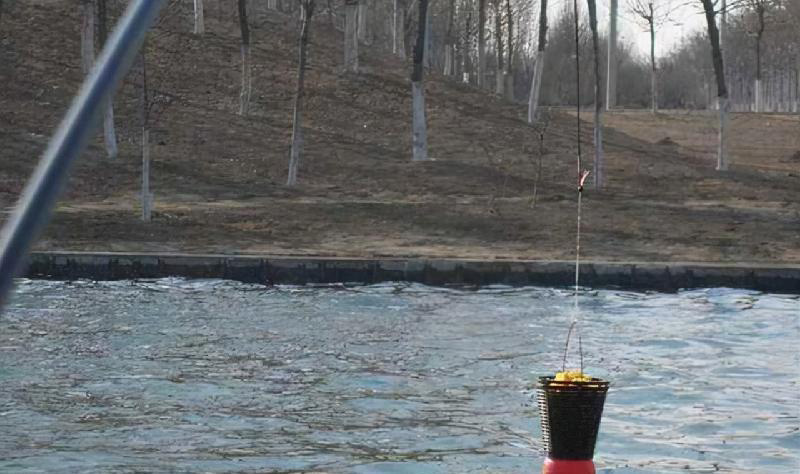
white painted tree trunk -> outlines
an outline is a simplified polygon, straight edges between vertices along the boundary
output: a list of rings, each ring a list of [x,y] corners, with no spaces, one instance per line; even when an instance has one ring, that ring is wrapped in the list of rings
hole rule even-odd
[[[296,184],[299,165],[304,143],[302,127],[302,115],[305,93],[304,86],[305,72],[309,31],[313,9],[314,0],[305,0],[301,5],[302,26],[299,43],[299,59],[297,80],[293,114],[293,125],[291,149],[287,182],[287,186],[293,186]]]
[[[536,121],[542,80],[542,75],[544,67],[545,57],[545,53],[541,52],[537,56],[534,68],[534,73],[532,79],[532,83],[529,96],[528,109],[528,123],[533,123]]]
[[[398,38],[399,34],[398,21],[399,9],[398,0],[393,0],[393,5],[392,28],[392,53],[396,55],[398,54]]]
[[[547,0],[540,0],[539,34],[536,61],[534,65],[534,73],[532,78],[532,82],[529,94],[528,107],[528,123],[534,123],[537,118],[537,111],[539,102],[542,79],[542,75],[545,61],[545,53],[547,38]]]
[[[597,107],[595,111],[594,120],[594,131],[593,135],[595,150],[594,164],[593,168],[594,174],[594,185],[596,189],[601,189],[605,183],[604,168],[604,152],[602,126],[602,107]]]
[[[755,111],[759,113],[764,113],[763,100],[763,85],[761,79],[756,79],[754,87],[755,95]]]
[[[91,70],[94,62],[95,54],[95,5],[93,0],[83,0],[81,5],[82,9],[81,47],[81,64],[84,75],[88,74]]]
[[[109,158],[116,158],[118,154],[117,137],[116,139],[113,106],[113,100],[110,99],[105,109],[103,122],[104,138],[104,142],[107,154]]]
[[[204,7],[203,0],[194,0],[194,28],[193,33],[199,35],[203,35],[205,30],[204,21]]]
[[[396,19],[394,29],[394,53],[402,58],[406,58],[405,35],[405,5],[398,0],[394,0],[395,7]]]
[[[499,97],[504,97],[504,88],[505,84],[503,72],[504,72],[504,43],[502,27],[501,8],[501,0],[496,0],[494,11],[495,27],[494,35],[495,43],[495,55],[496,59],[495,76],[495,94]]]
[[[358,32],[357,34],[358,40],[364,43],[368,43],[368,23],[369,9],[368,0],[359,0],[357,13],[358,19]]]
[[[104,26],[105,17],[97,19],[96,0],[85,0],[81,2],[82,12],[81,45],[81,64],[84,74],[91,72],[95,59],[95,30],[96,20],[100,21],[99,26],[101,30],[99,40],[101,44],[105,41],[104,35],[102,29]],[[103,138],[106,151],[109,158],[115,158],[118,154],[118,150],[115,130],[114,126],[113,99],[110,99],[105,107],[103,119]]]
[[[617,27],[618,15],[618,0],[610,0],[610,14],[609,23],[608,46],[608,56],[607,73],[606,110],[611,110],[617,106],[617,76],[618,72],[617,51],[617,41],[618,31]]]
[[[450,76],[454,74],[454,49],[453,45],[448,45],[445,47],[444,70],[444,76]]]
[[[145,222],[151,222],[152,206],[153,197],[150,191],[150,132],[146,127],[142,127],[142,173],[141,194],[142,220]]]
[[[716,169],[722,171],[727,170],[729,165],[728,162],[727,137],[729,123],[730,99],[726,97],[718,97],[719,113],[719,123],[718,146],[718,159]]]
[[[288,173],[287,186],[292,186],[296,185],[301,152],[303,146],[304,140],[301,122],[302,120],[302,98],[296,102],[293,112],[293,123],[292,140]]]
[[[358,8],[358,4],[357,0],[350,0],[345,3],[345,21],[344,44],[344,55],[345,71],[349,72],[358,73],[359,66],[358,61],[358,30],[357,26]]]
[[[428,159],[427,152],[427,132],[425,108],[424,85],[422,82],[412,82],[412,149],[414,161],[423,161]]]
[[[594,116],[594,129],[593,133],[595,153],[593,170],[594,172],[594,183],[595,189],[601,189],[604,184],[604,157],[602,127],[602,113],[603,109],[602,100],[603,93],[601,88],[602,86],[600,48],[597,21],[597,12],[595,0],[588,0],[587,3],[589,11],[590,23],[590,27],[592,34],[594,73],[595,77],[594,90],[595,111]]]
[[[656,115],[658,108],[657,72],[656,70],[655,49],[655,28],[653,8],[653,4],[650,2],[650,13],[651,17],[650,24],[651,48],[651,105],[652,113]]]
[[[242,67],[242,81],[240,95],[240,104],[239,115],[246,115],[249,111],[252,88],[252,72],[250,48],[250,45],[241,45]]]

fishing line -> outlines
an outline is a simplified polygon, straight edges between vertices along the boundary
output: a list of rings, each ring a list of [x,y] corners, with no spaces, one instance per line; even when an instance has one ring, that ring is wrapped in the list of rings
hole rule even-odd
[[[566,363],[570,341],[573,331],[577,333],[580,362],[580,370],[582,374],[584,368],[580,322],[579,291],[580,261],[581,217],[582,193],[585,180],[589,173],[582,170],[581,123],[580,65],[579,13],[577,0],[573,0],[574,14],[576,74],[576,100],[577,118],[576,122],[577,136],[577,167],[578,189],[576,243],[575,274],[574,301],[574,315],[568,331],[562,364],[562,372],[566,370]]]

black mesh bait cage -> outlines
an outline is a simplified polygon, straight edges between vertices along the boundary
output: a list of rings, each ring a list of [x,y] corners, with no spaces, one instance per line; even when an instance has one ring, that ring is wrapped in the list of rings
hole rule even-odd
[[[537,395],[541,421],[542,437],[545,449],[551,459],[566,460],[592,460],[609,383],[595,377],[590,381],[581,382],[575,381],[557,381],[552,377],[539,377],[540,384]]]

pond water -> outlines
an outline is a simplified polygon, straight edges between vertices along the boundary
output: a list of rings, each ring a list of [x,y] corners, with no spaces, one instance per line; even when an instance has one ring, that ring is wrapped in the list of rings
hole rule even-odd
[[[542,462],[539,422],[534,398],[536,378],[560,368],[566,327],[573,314],[571,292],[553,289],[489,287],[478,291],[442,289],[402,283],[355,287],[266,287],[216,280],[165,279],[133,282],[74,282],[20,281],[14,301],[0,318],[0,472],[171,472],[538,473]],[[581,299],[586,371],[612,380],[595,459],[599,473],[723,472],[786,473],[800,471],[800,298],[723,288],[667,294],[587,290]]]

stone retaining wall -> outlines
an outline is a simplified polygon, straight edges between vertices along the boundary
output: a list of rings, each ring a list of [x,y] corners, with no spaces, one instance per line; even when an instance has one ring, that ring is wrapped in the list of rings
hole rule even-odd
[[[409,281],[438,286],[504,284],[517,286],[528,285],[560,287],[574,285],[574,261],[544,261],[380,258],[372,259],[317,257],[204,255],[184,254],[75,253],[61,252],[41,252],[31,254],[27,276],[31,278],[111,280],[176,276],[190,278],[222,278],[254,283],[276,284],[353,283],[375,283],[385,281]],[[618,262],[586,262],[581,264],[581,286],[641,290],[676,291],[683,288],[724,287],[753,289],[767,292],[800,294],[800,265],[772,265]]]

